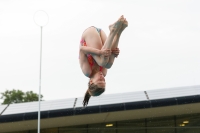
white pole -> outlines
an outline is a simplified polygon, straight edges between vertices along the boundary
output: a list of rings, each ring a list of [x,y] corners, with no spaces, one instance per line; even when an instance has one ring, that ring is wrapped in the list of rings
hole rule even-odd
[[[48,15],[45,11],[41,10],[37,11],[34,15],[34,20],[36,24],[36,25],[40,26],[41,30],[41,38],[40,53],[40,60],[39,75],[39,96],[38,101],[39,105],[38,112],[38,133],[40,133],[40,119],[41,119],[40,115],[40,111],[41,95],[41,77],[42,61],[42,30],[43,26],[47,25],[48,21],[49,20]]]
[[[41,95],[41,75],[42,61],[42,25],[41,27],[41,39],[40,52],[40,67],[39,72],[40,70],[39,75],[39,98],[38,99],[39,103],[38,116],[38,133],[40,133],[40,109]]]

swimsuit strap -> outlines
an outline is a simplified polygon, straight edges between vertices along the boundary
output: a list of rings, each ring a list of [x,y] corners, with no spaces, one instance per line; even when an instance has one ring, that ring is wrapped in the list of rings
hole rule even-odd
[[[83,39],[81,39],[80,42],[82,46],[87,46],[85,40]]]
[[[100,68],[101,73],[103,68],[101,65]]]
[[[88,54],[87,56],[88,62],[90,66],[91,69],[91,71],[94,64],[92,55]]]
[[[99,34],[100,35],[101,30],[102,29],[98,28],[95,27],[97,31]]]

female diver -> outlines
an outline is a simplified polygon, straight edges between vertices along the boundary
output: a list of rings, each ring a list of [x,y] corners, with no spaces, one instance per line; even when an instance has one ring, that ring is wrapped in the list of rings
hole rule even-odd
[[[109,26],[110,34],[109,32],[108,38],[106,35],[104,31],[100,29],[93,26],[88,28],[83,32],[80,43],[79,58],[80,67],[81,67],[83,73],[86,77],[90,78],[88,85],[88,88],[85,94],[83,102],[83,107],[87,106],[88,103],[91,96],[98,96],[102,94],[105,90],[106,83],[105,81],[105,77],[107,73],[107,69],[111,68],[115,59],[119,54],[118,44],[120,36],[123,31],[128,25],[128,23],[124,16],[122,15],[115,23]]]

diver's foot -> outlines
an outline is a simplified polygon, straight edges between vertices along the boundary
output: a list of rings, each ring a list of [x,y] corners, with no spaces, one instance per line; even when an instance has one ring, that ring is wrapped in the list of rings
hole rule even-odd
[[[124,21],[124,19],[123,14],[118,20],[118,21],[111,25],[109,27],[110,32],[118,32],[121,28],[122,25]]]
[[[127,26],[128,28],[128,22],[125,18],[124,21],[118,33],[120,33],[120,35]]]

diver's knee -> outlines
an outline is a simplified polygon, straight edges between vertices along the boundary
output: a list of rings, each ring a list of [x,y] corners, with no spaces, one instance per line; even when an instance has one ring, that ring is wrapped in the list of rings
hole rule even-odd
[[[108,63],[105,68],[110,69],[112,67],[113,63]]]

